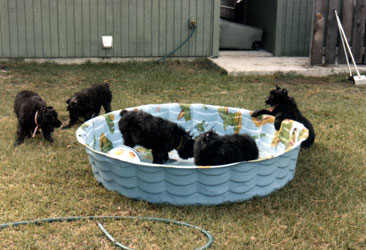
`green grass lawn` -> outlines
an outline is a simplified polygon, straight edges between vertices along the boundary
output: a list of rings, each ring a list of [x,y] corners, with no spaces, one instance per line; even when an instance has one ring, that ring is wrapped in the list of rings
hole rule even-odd
[[[361,249],[366,247],[366,86],[357,87],[345,80],[345,75],[322,78],[316,78],[277,74],[270,76],[250,76],[230,77],[206,61],[196,61],[188,63],[171,62],[159,64],[154,63],[90,64],[67,66],[48,64],[3,63],[11,70],[0,71],[0,223],[51,217],[103,215],[125,215],[158,217],[187,222],[206,229],[214,236],[213,249]],[[27,139],[19,148],[12,147],[16,137],[16,118],[13,108],[14,97],[20,90],[32,90],[38,92],[43,99],[57,110],[62,121],[68,118],[65,101],[75,92],[105,79],[110,83],[113,94],[112,110],[145,104],[177,102],[186,103],[201,103],[237,107],[253,110],[265,107],[264,101],[269,91],[277,84],[288,89],[290,95],[295,97],[301,111],[313,123],[317,136],[314,146],[307,150],[300,150],[295,177],[288,185],[268,196],[238,203],[215,206],[186,206],[158,205],[126,198],[117,193],[106,190],[95,180],[84,149],[75,139],[76,126],[68,130],[57,130],[53,133],[54,143],[50,145],[40,134],[32,139]],[[115,249],[99,229],[95,222],[81,220],[81,222],[47,224],[0,230],[0,249]],[[141,249],[193,249],[204,245],[207,239],[197,231],[173,225],[144,221],[125,220],[121,221],[104,221],[104,225],[116,239],[132,248]]]

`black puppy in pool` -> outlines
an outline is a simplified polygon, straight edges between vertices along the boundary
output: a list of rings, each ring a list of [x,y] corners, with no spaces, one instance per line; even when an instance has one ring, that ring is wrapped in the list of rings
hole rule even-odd
[[[314,144],[315,138],[315,132],[313,126],[309,120],[303,116],[298,108],[294,98],[289,96],[288,97],[288,92],[284,87],[283,89],[276,85],[275,89],[270,91],[270,94],[265,103],[270,106],[269,110],[265,109],[261,109],[253,112],[252,116],[257,117],[264,114],[269,115],[275,116],[275,121],[274,125],[276,130],[280,129],[282,121],[285,119],[289,119],[297,121],[303,124],[309,131],[309,136],[301,145],[302,148],[308,148]]]
[[[213,165],[222,165],[236,162],[254,160],[259,157],[259,151],[255,141],[252,137],[247,134],[236,134],[219,136],[214,130],[210,130],[204,133],[197,137],[194,146],[194,161],[196,165],[204,166]]]
[[[148,149],[152,149],[153,163],[158,163],[160,164],[166,162],[169,158],[168,152],[174,149],[176,149],[180,158],[185,159],[193,157],[193,151],[194,139],[181,127],[175,123],[165,119],[151,115],[152,114],[139,110],[134,110],[130,111],[126,110],[122,110],[120,114],[121,118],[118,124],[124,140],[125,145],[133,148],[134,146],[139,145]]]

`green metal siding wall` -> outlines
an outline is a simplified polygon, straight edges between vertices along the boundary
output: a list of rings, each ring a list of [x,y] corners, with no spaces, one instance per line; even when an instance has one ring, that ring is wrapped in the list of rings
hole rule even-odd
[[[276,56],[309,56],[313,7],[313,0],[247,0],[247,4],[248,8],[247,12],[248,18],[247,22],[252,25],[257,26],[263,29],[263,45],[265,49],[271,51]]]
[[[311,33],[313,12],[313,0],[277,0],[278,2],[277,10],[279,11],[277,15],[279,19],[277,23],[278,27],[278,31],[280,36],[278,39],[277,53],[282,56],[309,56],[310,50]]]
[[[276,24],[277,14],[276,10],[277,6],[277,0],[251,0],[247,2],[247,8],[246,12],[247,16],[247,24],[255,26],[261,28],[263,31],[263,48],[269,51],[274,52],[275,48],[276,36]]]
[[[197,20],[197,29],[191,40],[178,51],[174,56],[217,56],[218,52],[219,28],[219,0],[0,0],[0,57],[7,58],[72,58],[95,57],[152,57],[165,55],[180,45],[188,36],[190,32],[189,23],[190,18]],[[113,49],[102,49],[101,42],[101,35],[113,35]]]

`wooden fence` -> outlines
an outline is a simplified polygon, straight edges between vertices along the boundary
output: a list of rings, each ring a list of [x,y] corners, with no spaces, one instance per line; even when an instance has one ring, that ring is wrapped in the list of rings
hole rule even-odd
[[[327,64],[345,64],[346,62],[344,51],[340,38],[337,23],[333,9],[337,10],[338,15],[340,18],[348,41],[351,47],[356,63],[361,64],[366,64],[365,49],[365,34],[366,12],[366,0],[314,0],[314,21],[310,60],[312,65]]]

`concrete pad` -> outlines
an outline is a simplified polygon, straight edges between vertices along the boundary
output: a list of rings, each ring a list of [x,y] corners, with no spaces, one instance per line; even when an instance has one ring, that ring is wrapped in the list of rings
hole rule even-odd
[[[278,72],[287,73],[293,73],[306,76],[326,76],[343,73],[350,74],[347,65],[314,66],[311,66],[309,57],[274,57],[270,52],[262,51],[220,51],[218,58],[208,58],[214,63],[224,70],[230,75],[246,75],[250,74],[263,75],[270,75]],[[366,72],[366,65],[357,65],[359,71]],[[353,65],[350,65],[354,76],[356,74]]]

